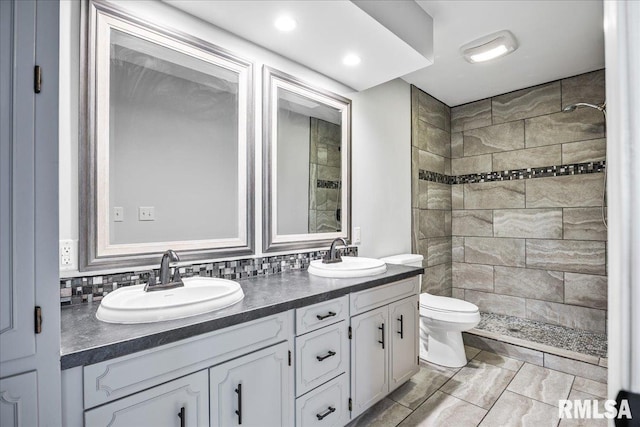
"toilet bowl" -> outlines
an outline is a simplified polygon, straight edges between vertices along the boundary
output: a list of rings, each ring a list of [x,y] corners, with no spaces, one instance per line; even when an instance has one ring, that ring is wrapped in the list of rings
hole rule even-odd
[[[467,361],[462,338],[462,332],[473,328],[480,322],[480,315],[478,307],[469,302],[454,298],[431,295],[423,292],[420,296],[420,359],[447,367],[461,367],[466,365]],[[388,263],[422,267],[423,256],[415,254],[403,254],[380,259]]]

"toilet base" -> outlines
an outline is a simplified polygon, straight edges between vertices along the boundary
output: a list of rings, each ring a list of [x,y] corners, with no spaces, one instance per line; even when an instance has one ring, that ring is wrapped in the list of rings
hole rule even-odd
[[[457,331],[434,329],[428,329],[424,324],[424,320],[421,318],[420,337],[420,358],[428,362],[447,367],[457,368],[465,366],[467,362],[461,331]]]

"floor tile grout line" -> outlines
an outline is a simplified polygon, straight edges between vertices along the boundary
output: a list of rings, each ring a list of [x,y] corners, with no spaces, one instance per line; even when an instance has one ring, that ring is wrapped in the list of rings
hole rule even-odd
[[[478,424],[479,425],[481,424],[483,420],[487,417],[496,404],[504,394],[508,387],[518,374],[526,362],[524,362],[518,369],[515,373],[514,375],[509,382],[502,391],[498,397],[495,401],[491,406],[491,407],[480,421]]]

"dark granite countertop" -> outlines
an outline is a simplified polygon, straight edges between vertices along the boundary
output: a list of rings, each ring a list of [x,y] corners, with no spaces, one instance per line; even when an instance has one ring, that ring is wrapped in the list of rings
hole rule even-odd
[[[387,273],[368,277],[344,279],[330,279],[313,276],[304,271],[295,271],[249,279],[239,280],[245,295],[242,301],[230,307],[217,311],[187,318],[160,322],[130,325],[105,323],[96,319],[95,314],[99,304],[91,303],[61,308],[61,367],[64,369],[91,364],[137,352],[267,316],[339,297],[351,293],[415,276],[424,272],[422,268],[394,265],[388,265]]]

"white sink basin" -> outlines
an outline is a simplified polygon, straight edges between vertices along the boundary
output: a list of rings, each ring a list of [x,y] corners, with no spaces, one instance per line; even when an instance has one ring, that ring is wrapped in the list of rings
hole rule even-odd
[[[183,318],[221,309],[237,303],[244,298],[244,294],[239,283],[225,279],[202,277],[183,278],[184,287],[148,292],[143,291],[144,285],[137,285],[120,288],[106,295],[103,299],[97,311],[96,316],[99,320],[110,323],[122,323],[126,324],[145,323]]]
[[[359,257],[342,256],[342,262],[327,264],[322,263],[322,260],[315,260],[311,262],[308,271],[311,274],[318,276],[330,278],[348,278],[363,277],[381,274],[387,271],[386,263],[378,259]]]

